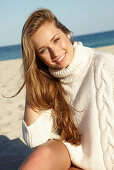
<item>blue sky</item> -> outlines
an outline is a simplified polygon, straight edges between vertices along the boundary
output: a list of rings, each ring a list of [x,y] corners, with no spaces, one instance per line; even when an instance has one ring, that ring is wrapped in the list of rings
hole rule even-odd
[[[21,38],[21,31],[24,24],[29,15],[36,9],[42,7],[51,9],[54,12],[58,19],[72,31],[73,31],[75,36],[77,35],[81,35],[91,33],[113,30],[114,30],[114,0],[0,0],[0,46],[11,45],[16,44],[20,44]]]

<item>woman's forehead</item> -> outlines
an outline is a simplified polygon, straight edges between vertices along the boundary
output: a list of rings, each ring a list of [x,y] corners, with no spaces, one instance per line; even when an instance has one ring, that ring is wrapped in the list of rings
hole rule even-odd
[[[44,24],[33,34],[32,39],[33,43],[35,43],[36,44],[37,42],[37,46],[41,46],[47,42],[52,40],[52,39],[58,35],[62,32],[60,29],[56,28],[57,27],[53,24],[51,23],[48,23]]]

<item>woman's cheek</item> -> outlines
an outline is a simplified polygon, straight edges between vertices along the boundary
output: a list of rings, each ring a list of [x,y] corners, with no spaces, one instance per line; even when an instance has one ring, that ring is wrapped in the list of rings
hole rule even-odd
[[[64,49],[66,49],[66,48],[68,44],[68,42],[66,41],[62,41],[61,43],[61,47]]]

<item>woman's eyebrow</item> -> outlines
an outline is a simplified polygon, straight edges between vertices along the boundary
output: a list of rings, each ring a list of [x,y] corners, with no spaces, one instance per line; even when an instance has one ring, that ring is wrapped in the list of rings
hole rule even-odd
[[[55,34],[51,39],[50,42],[54,40],[52,39],[56,38],[54,37],[60,33]],[[41,46],[43,47],[38,48],[38,51],[42,49],[43,48],[45,48],[45,46]]]
[[[54,37],[60,33],[55,34],[53,37],[52,37],[50,41],[53,41],[54,38],[56,38]]]

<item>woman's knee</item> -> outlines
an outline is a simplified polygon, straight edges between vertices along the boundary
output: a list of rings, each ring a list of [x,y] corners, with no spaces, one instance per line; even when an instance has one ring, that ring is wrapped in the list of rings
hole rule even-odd
[[[23,163],[21,166],[19,170],[31,170],[31,168],[34,170],[38,169],[36,170],[38,170],[42,167],[40,166],[46,165],[47,161],[49,163],[50,158],[51,154],[51,151],[49,147],[44,145],[40,145],[42,146],[39,146],[36,148],[35,149],[27,158]]]
[[[42,145],[41,145],[34,150],[25,161],[21,167],[20,170],[31,170],[31,166],[32,168],[32,170],[47,169],[51,170],[55,169],[59,170],[60,169],[65,169],[65,170],[69,168],[71,163],[70,160],[68,152],[66,148],[61,142],[57,141],[49,141]],[[59,165],[58,163],[59,161]]]
[[[39,146],[35,149],[31,155],[32,158],[33,156],[33,159],[37,162],[41,162],[39,163],[43,162],[43,163],[47,161],[49,162],[50,160],[50,158],[53,154],[53,150],[51,149],[52,148],[46,145],[42,145],[40,146]]]
[[[48,151],[46,152],[49,156],[48,158],[50,159],[47,161],[51,162],[50,161],[52,162],[53,160],[54,165],[58,164],[58,161],[61,168],[63,165],[64,169],[63,167],[62,170],[66,169],[70,167],[71,163],[70,157],[67,149],[65,145],[61,142],[57,140],[51,140],[49,141],[43,145],[48,147],[47,148],[46,150]],[[59,165],[58,168],[59,170]]]

